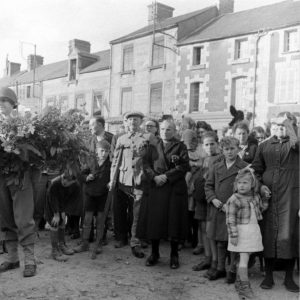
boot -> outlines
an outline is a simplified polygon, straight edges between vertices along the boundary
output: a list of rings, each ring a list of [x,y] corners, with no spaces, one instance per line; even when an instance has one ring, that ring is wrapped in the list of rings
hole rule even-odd
[[[89,236],[91,228],[91,227],[89,224],[88,226],[84,225],[83,228],[82,236],[82,240],[81,244],[73,249],[75,253],[79,253],[88,251],[89,249]]]
[[[200,271],[205,270],[210,268],[211,264],[211,257],[207,257],[206,255],[205,259],[198,264],[192,267],[193,270],[196,271]]]
[[[64,262],[68,260],[68,257],[62,254],[60,250],[59,251],[58,242],[58,235],[57,231],[50,231],[50,235],[52,248],[51,257],[55,260],[60,262]]]
[[[0,273],[3,272],[20,267],[19,259],[18,254],[18,241],[14,240],[9,240],[5,242],[8,254],[8,259],[0,265]]]
[[[299,293],[299,287],[295,282],[293,278],[293,274],[295,263],[295,259],[290,259],[288,260],[284,260],[286,261],[285,266],[286,264],[286,272],[284,282],[284,284],[287,290],[291,292]]]
[[[255,297],[249,281],[240,281],[239,284],[238,292],[240,299],[254,299]]]
[[[23,245],[24,259],[24,263],[25,267],[23,272],[23,276],[26,277],[31,277],[35,275],[36,273],[36,264],[34,254],[34,244],[32,243],[33,244]]]
[[[266,273],[265,278],[261,284],[260,285],[261,288],[266,289],[270,289],[273,287],[274,283],[273,275],[274,265],[274,259],[272,258],[265,258],[265,267]]]
[[[65,232],[63,228],[59,228],[57,232],[58,232],[58,246],[60,251],[65,255],[73,255],[74,253],[74,251],[67,246],[65,242]]]

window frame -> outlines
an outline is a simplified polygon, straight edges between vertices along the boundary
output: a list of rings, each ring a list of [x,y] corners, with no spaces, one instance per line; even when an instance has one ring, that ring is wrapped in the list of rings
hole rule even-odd
[[[242,60],[250,58],[249,57],[249,42],[248,38],[239,38],[241,39],[236,39],[234,43],[234,60],[239,61],[237,60]],[[242,56],[241,53],[241,45],[244,41],[245,42],[247,46],[247,49],[244,54],[246,55],[244,56]]]
[[[197,47],[193,47],[193,57],[192,66],[198,66],[203,65],[203,51],[204,47],[202,46],[195,46]],[[197,52],[199,50],[200,50],[200,54],[199,63],[197,63],[198,59],[197,61],[197,55],[198,57]]]
[[[286,52],[292,52],[299,51],[300,49],[299,43],[300,45],[299,37],[299,33],[297,29],[295,28],[296,29],[292,29],[286,30],[284,32],[284,47],[283,51]],[[290,34],[293,33],[296,35],[296,41],[294,47],[296,48],[290,49]]]
[[[152,114],[158,114],[162,113],[163,103],[163,82],[155,82],[150,84],[149,97],[149,113]],[[161,90],[160,99],[160,110],[158,111],[152,111],[152,96],[154,95],[154,91],[159,89]]]
[[[202,96],[205,96],[204,85],[204,81],[196,81],[190,83],[190,107],[189,109],[190,113],[199,113],[200,111],[200,104],[204,101],[205,97]],[[196,108],[195,103],[196,98],[195,95],[195,86],[198,86],[198,95],[197,99],[198,103],[197,105],[197,109],[194,108]]]
[[[133,44],[127,44],[129,45],[125,45],[122,50],[122,63],[121,72],[125,73],[128,72],[130,73],[131,72],[134,70],[134,48]],[[131,65],[129,69],[125,68],[125,61],[126,63],[125,56],[125,52],[129,50],[131,50]]]
[[[132,87],[122,87],[120,93],[120,114],[122,115],[126,112],[132,110],[134,102],[133,104],[133,91]],[[123,110],[123,102],[124,98],[123,96],[125,91],[130,91],[131,93],[131,107],[128,111],[128,109],[124,111]]]
[[[164,36],[154,37],[151,54],[151,67],[157,67],[162,66],[164,65],[165,57],[165,53],[164,48],[165,44],[165,40]],[[160,53],[160,51],[162,51],[162,55],[161,59],[159,54],[157,63],[154,61],[155,57],[154,57],[156,53]],[[162,44],[161,45],[158,43],[162,42]],[[158,46],[159,45],[161,46]]]

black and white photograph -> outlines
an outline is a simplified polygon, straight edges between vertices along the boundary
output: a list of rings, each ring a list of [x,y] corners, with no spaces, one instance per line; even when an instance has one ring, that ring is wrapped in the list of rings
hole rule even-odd
[[[1,0],[0,40],[0,300],[199,300],[272,300],[299,300],[299,234],[300,204],[299,189],[300,99],[300,0],[30,0]]]

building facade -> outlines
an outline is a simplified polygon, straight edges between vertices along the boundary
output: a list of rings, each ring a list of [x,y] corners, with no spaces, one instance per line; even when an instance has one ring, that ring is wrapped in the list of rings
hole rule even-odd
[[[112,68],[111,67],[110,116],[112,122],[117,119],[121,119],[122,114],[130,110],[134,109],[142,111],[145,115],[159,118],[165,114],[176,114],[175,97],[176,69],[178,54],[177,41],[186,36],[198,27],[201,26],[219,14],[216,7],[211,7],[195,12],[177,17],[172,17],[174,8],[158,3],[149,6],[149,25],[125,36],[111,42]]]
[[[88,117],[99,111],[107,118],[109,114],[109,95],[110,73],[110,50],[102,51],[90,54],[90,43],[85,41],[74,39],[69,42],[69,54],[66,60],[50,64],[43,65],[43,60],[40,56],[36,56],[35,69],[33,61],[33,55],[28,56],[28,69],[25,71],[11,67],[14,63],[7,62],[6,72],[10,76],[6,76],[0,80],[0,86],[10,86],[15,90],[22,108],[30,109],[32,113],[39,113],[47,106],[55,106],[60,108],[63,113],[72,108],[76,108],[85,112]]]
[[[264,125],[266,121],[284,111],[300,112],[300,1],[286,1],[277,4],[261,7],[246,11],[228,14],[215,19],[209,26],[201,29],[186,39],[179,42],[180,50],[180,57],[177,64],[176,103],[185,109],[185,113],[199,120],[204,120],[212,124],[214,128],[220,129],[230,121],[232,117],[229,112],[229,106],[233,105],[238,109],[244,111],[245,115],[253,115],[252,125]]]

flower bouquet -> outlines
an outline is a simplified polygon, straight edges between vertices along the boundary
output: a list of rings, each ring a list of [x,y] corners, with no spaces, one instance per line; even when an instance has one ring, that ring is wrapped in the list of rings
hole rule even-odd
[[[86,153],[88,152],[80,124],[84,118],[78,111],[74,110],[62,115],[59,109],[52,107],[47,107],[43,114],[32,119],[19,115],[9,119],[0,118],[0,138],[1,142],[0,155],[0,172],[8,178],[9,183],[20,184],[26,170],[32,167],[38,168],[42,170],[55,170],[59,172],[68,169],[71,174],[76,175],[79,171],[79,157],[82,152]]]

